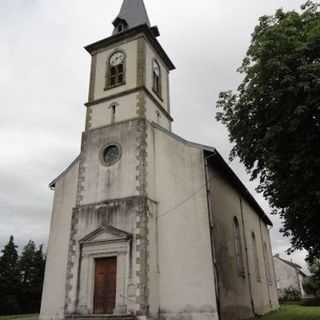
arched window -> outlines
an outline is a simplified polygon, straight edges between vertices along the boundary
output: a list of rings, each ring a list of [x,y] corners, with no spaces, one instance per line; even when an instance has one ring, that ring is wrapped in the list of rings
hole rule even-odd
[[[106,85],[106,89],[108,89],[116,87],[125,84],[125,69],[126,57],[123,51],[115,51],[110,57],[107,64]]]
[[[252,232],[252,240],[253,250],[254,260],[256,272],[256,277],[257,281],[261,281],[261,277],[259,261],[258,252],[256,237],[254,232]]]
[[[159,63],[155,60],[153,60],[153,90],[160,98],[161,96],[161,69]]]
[[[234,237],[235,251],[235,255],[237,267],[238,272],[240,276],[244,277],[245,275],[244,263],[243,258],[243,253],[241,237],[241,232],[239,222],[237,218],[238,217],[234,217]]]

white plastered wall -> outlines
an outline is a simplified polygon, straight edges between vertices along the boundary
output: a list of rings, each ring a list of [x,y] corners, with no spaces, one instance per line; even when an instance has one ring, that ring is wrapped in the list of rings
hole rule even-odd
[[[120,123],[116,126],[107,127],[87,132],[87,139],[83,153],[84,162],[83,165],[86,169],[83,175],[83,187],[84,189],[83,198],[80,203],[82,205],[96,203],[106,200],[106,194],[109,199],[118,199],[137,195],[136,184],[136,168],[138,164],[136,155],[137,141],[136,121],[127,121],[129,122]],[[102,151],[106,145],[117,143],[121,148],[121,160],[109,167],[104,165],[100,158]]]
[[[132,93],[127,95],[120,97],[88,107],[91,109],[90,129],[102,127],[114,123],[136,118],[137,116],[137,104],[139,93]],[[168,130],[170,130],[170,121],[165,114],[160,111],[152,100],[145,94],[145,103],[146,119],[151,122],[154,122],[158,124]],[[111,106],[116,104],[116,111],[113,119],[113,112]]]
[[[56,182],[53,207],[50,230],[50,235],[48,245],[46,268],[42,299],[40,320],[55,319],[64,319],[65,289],[67,262],[71,226],[72,210],[75,205],[76,201],[77,182],[79,163],[77,162]]]
[[[245,243],[243,235],[243,230],[239,195],[235,189],[225,180],[220,171],[215,170],[209,165],[209,173],[210,191],[214,226],[213,233],[214,237],[215,253],[217,261],[217,270],[219,278],[219,297],[222,316],[228,319],[236,319],[235,315],[245,319],[253,316],[250,301],[250,295],[247,278],[239,274],[239,268],[237,264],[235,249],[234,232],[234,216],[239,221],[241,233],[241,242],[244,253]],[[247,276],[248,272],[245,256],[243,256],[243,260],[245,273]]]
[[[270,276],[269,291],[271,302],[272,308],[273,310],[278,309],[279,305],[278,295],[277,292],[276,277],[274,264],[272,251],[270,235],[270,232],[268,228],[265,224],[261,223],[261,231],[263,240],[266,244],[267,248],[267,252],[266,253],[268,261],[268,264],[270,268]]]
[[[91,109],[91,119],[90,123],[91,123],[90,129],[92,129],[112,124],[112,121],[117,122],[128,120],[137,117],[137,106],[136,108],[137,101],[137,97],[138,93],[133,93],[104,102],[89,107],[87,107]],[[115,115],[113,120],[113,112],[111,106],[115,104],[116,106],[116,110]]]
[[[269,244],[269,232],[265,223],[261,218],[259,214],[248,202],[239,191],[222,172],[213,166],[209,160],[209,173],[210,189],[214,226],[214,231],[215,249],[218,268],[220,300],[221,311],[224,317],[229,319],[246,318],[253,315],[250,292],[252,290],[252,298],[254,305],[254,310],[256,314],[263,314],[278,308],[278,303],[275,285],[272,263],[269,263],[269,269],[272,279],[271,283],[268,283],[266,277],[266,266],[263,253],[263,243],[266,242],[268,247],[268,259],[271,260],[272,256]],[[234,216],[238,219],[240,225],[242,245],[243,260],[245,272],[244,275],[239,274],[239,268],[237,264],[235,249],[234,224]],[[251,233],[254,232],[257,244],[260,275],[260,280],[257,279],[256,266],[254,256],[254,250]],[[251,288],[249,285],[250,280]]]
[[[164,113],[160,111],[160,110],[151,99],[147,96],[146,97],[146,119],[151,122],[155,122],[156,123],[162,127],[168,130],[170,130],[170,125],[171,121],[168,119]]]
[[[195,319],[218,319],[217,315],[213,268],[211,252],[207,202],[202,150],[191,147],[164,132],[149,125],[148,134],[148,150],[147,173],[148,197],[154,197],[158,204],[157,215],[158,219],[159,303],[160,315],[167,319],[175,318],[178,314],[183,319],[191,316]],[[156,293],[151,297],[150,304],[151,311],[156,309]],[[150,269],[152,273],[156,274],[157,270]]]
[[[271,249],[268,244],[270,235],[266,224],[265,223],[248,203],[248,202],[242,199],[244,218],[246,237],[248,248],[248,254],[250,274],[250,278],[252,290],[253,300],[255,308],[255,312],[260,315],[266,313],[278,308],[278,302],[276,298],[277,293],[276,291],[274,270],[272,263],[272,254]],[[264,260],[263,249],[263,242],[266,242],[268,251],[267,253],[269,261],[268,267],[270,268],[271,281],[267,281],[266,276],[266,268],[267,266]],[[252,237],[252,232],[254,232],[256,240],[257,246],[259,266],[260,275],[260,279],[258,280],[256,268],[256,263],[254,257],[254,249]]]

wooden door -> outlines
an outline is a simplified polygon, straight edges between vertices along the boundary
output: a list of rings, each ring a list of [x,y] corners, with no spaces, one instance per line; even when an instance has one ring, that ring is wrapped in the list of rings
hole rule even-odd
[[[117,261],[115,256],[111,258],[95,259],[95,282],[94,305],[94,314],[112,314],[115,307],[116,293],[116,277]]]

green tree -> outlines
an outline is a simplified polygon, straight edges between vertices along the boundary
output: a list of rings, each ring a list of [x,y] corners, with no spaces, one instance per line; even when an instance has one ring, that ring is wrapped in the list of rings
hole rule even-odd
[[[258,178],[259,184],[257,190],[262,193],[269,202],[275,215],[279,213],[284,222],[282,231],[285,236],[290,237],[291,250],[306,249],[309,253],[309,260],[320,256],[320,137],[320,19],[319,4],[309,0],[299,12],[278,10],[274,16],[262,16],[253,34],[251,44],[239,72],[243,74],[244,78],[236,93],[229,91],[221,93],[217,105],[219,111],[216,118],[228,127],[230,140],[234,145],[229,158],[239,157],[251,176],[252,181]]]
[[[35,312],[38,313],[40,310],[42,293],[43,285],[45,270],[45,264],[46,262],[45,257],[43,251],[43,247],[42,245],[35,251],[34,256],[33,265],[34,267],[33,272],[31,277],[32,291],[33,302],[32,306],[32,310],[29,311],[33,313]]]
[[[18,267],[18,256],[17,247],[14,242],[14,238],[15,237],[11,236],[9,241],[2,251],[2,255],[0,258],[0,314],[10,314],[19,313],[20,309],[17,295],[19,291],[19,287],[20,281]]]
[[[23,249],[21,256],[19,260],[19,268],[21,280],[21,284],[23,288],[28,288],[32,286],[32,277],[35,270],[34,269],[34,258],[36,249],[36,245],[33,241],[29,241],[28,243]]]
[[[40,291],[42,291],[43,281],[44,280],[45,266],[46,261],[45,256],[43,252],[43,247],[41,244],[38,249],[37,249],[35,253],[34,260],[35,271],[32,278],[32,282],[34,286],[40,289]]]
[[[40,308],[41,295],[42,291],[42,286],[44,274],[44,269],[45,263],[42,245],[37,250],[35,243],[30,240],[23,250],[21,256],[19,260],[19,269],[21,285],[21,289],[19,295],[19,299],[22,310],[26,313],[34,313],[39,312]]]
[[[311,274],[311,276],[306,279],[304,283],[304,288],[307,293],[317,297],[320,298],[320,260],[317,260],[310,264],[309,265],[309,270]]]

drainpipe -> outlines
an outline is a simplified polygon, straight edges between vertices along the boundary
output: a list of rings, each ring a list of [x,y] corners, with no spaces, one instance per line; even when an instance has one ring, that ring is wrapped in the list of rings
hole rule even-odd
[[[220,301],[220,297],[219,278],[216,259],[216,254],[214,238],[213,234],[214,224],[213,210],[211,204],[211,195],[213,198],[213,193],[211,193],[210,188],[209,174],[208,167],[208,160],[209,158],[214,156],[216,154],[214,154],[209,157],[204,157],[205,175],[206,190],[207,202],[208,211],[209,225],[209,230],[211,245],[211,252],[213,268],[215,279],[215,287],[216,303],[218,316],[220,320],[222,320],[221,314]]]
[[[250,299],[252,311],[253,315],[256,317],[257,315],[255,311],[255,309],[253,297],[253,292],[251,280],[251,276],[250,269],[248,251],[248,245],[247,241],[245,225],[244,218],[243,208],[243,204],[241,196],[239,197],[240,201],[240,206],[241,216],[243,231],[245,247],[245,251],[247,268],[248,283]]]

